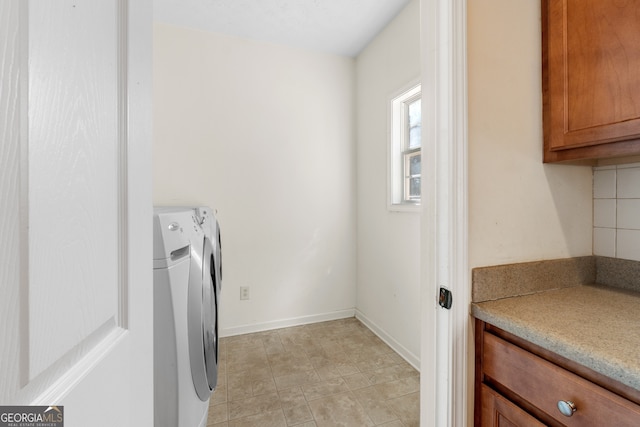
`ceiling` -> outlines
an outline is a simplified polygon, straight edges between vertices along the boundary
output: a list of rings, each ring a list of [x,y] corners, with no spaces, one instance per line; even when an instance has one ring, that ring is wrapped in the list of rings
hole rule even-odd
[[[400,11],[411,0],[154,0],[154,20],[158,22],[291,46],[347,56],[356,56]]]

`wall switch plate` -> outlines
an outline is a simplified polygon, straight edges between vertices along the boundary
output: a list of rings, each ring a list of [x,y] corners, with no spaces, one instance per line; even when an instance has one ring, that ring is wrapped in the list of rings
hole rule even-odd
[[[249,300],[250,298],[250,288],[248,287],[240,287],[240,300]]]

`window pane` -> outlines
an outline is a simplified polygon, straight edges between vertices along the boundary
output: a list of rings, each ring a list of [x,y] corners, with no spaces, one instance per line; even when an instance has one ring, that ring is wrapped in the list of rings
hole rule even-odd
[[[416,178],[411,178],[410,181],[409,196],[411,200],[419,200],[421,196],[421,178],[419,177],[414,177]]]
[[[404,184],[404,201],[420,202],[421,156],[420,151],[414,151],[404,154],[404,177],[405,175]]]
[[[421,146],[421,100],[419,99],[412,102],[408,107],[409,144],[409,148],[416,148]]]
[[[420,175],[421,173],[421,155],[415,155],[410,158],[409,171],[409,175],[413,176],[416,175]]]

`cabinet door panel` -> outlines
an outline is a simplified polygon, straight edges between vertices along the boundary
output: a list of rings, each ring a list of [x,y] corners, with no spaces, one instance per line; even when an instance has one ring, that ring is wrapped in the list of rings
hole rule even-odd
[[[544,425],[529,414],[502,396],[483,384],[481,390],[482,412],[482,427],[543,427]]]
[[[603,2],[599,0],[567,0],[565,7],[565,25],[563,29],[566,46],[564,57],[568,77],[566,82],[567,110],[567,128],[569,132],[637,119],[640,117],[640,80],[637,75],[640,64],[640,56],[638,52],[638,41],[640,37],[640,24],[638,17],[639,2]]]

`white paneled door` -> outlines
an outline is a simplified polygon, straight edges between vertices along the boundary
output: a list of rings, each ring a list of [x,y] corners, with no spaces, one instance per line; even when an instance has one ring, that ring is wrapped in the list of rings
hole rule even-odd
[[[0,405],[64,405],[65,426],[152,426],[153,420],[151,212],[151,0],[99,0],[0,0],[0,247]]]

